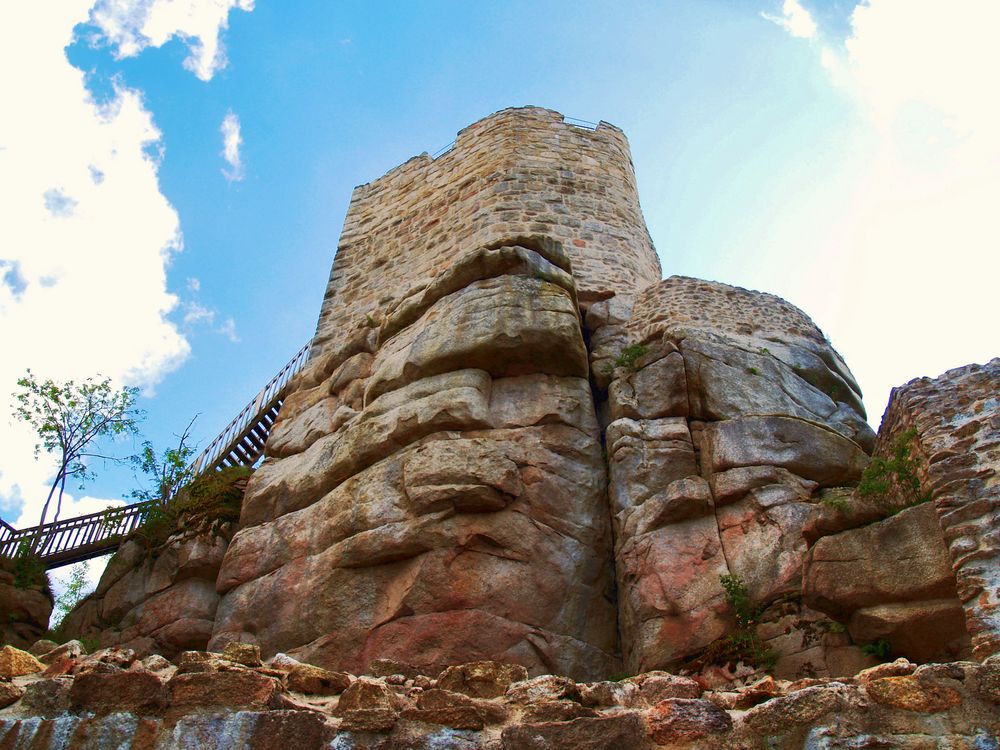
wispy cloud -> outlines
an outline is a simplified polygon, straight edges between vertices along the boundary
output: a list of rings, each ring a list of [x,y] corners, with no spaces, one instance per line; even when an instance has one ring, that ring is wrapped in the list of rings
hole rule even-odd
[[[217,332],[225,336],[231,343],[238,343],[242,340],[237,333],[235,321],[232,317],[228,317],[216,330]]]
[[[762,12],[762,17],[780,26],[793,36],[807,39],[815,37],[817,32],[817,25],[809,12],[796,0],[784,0],[780,15]]]
[[[227,317],[221,324],[215,325],[219,315],[218,310],[202,304],[195,300],[188,300],[183,305],[184,314],[182,320],[185,331],[191,333],[198,326],[205,326],[213,332],[223,336],[233,343],[239,343],[241,339],[238,334],[234,317]]]
[[[133,57],[149,46],[160,47],[175,37],[188,46],[189,54],[183,66],[204,81],[210,80],[216,72],[228,63],[221,38],[222,32],[228,28],[228,18],[231,10],[253,11],[254,0],[98,0],[90,14],[90,21],[101,29],[101,40],[111,44],[119,58]]]
[[[223,139],[223,149],[221,153],[229,168],[223,168],[222,172],[228,181],[239,181],[243,179],[244,173],[241,152],[242,141],[240,119],[234,112],[228,111],[221,124],[220,129]]]

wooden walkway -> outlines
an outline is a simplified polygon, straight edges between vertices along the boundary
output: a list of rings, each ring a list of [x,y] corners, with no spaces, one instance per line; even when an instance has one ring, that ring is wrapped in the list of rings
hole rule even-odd
[[[19,530],[0,520],[0,557],[14,557],[23,545],[33,545],[48,570],[108,554],[116,550],[124,537],[141,524],[154,500],[114,508],[111,512],[104,511]],[[254,466],[263,455],[267,438],[277,416],[292,377],[301,370],[309,358],[310,344],[307,344],[283,367],[192,462],[191,469],[194,476],[229,466]]]

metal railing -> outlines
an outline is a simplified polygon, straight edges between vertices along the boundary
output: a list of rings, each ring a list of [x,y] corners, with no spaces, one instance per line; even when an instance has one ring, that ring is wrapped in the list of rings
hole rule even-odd
[[[147,501],[34,527],[17,530],[4,523],[12,533],[0,542],[0,557],[14,557],[25,544],[44,562],[47,568],[53,568],[82,561],[106,554],[118,547],[122,538],[135,529],[143,521],[148,510],[156,501]]]
[[[291,378],[300,371],[308,360],[311,342],[305,345],[237,415],[192,463],[192,474],[197,475],[206,471],[236,465],[253,466],[263,453],[264,445]]]
[[[0,557],[14,557],[24,544],[28,544],[49,569],[86,560],[114,551],[124,537],[140,525],[155,501],[144,501],[95,513],[19,530],[0,519]],[[192,477],[233,465],[254,466],[263,454],[266,440],[277,416],[291,380],[309,360],[311,341],[298,351],[202,452],[195,459],[189,467]]]

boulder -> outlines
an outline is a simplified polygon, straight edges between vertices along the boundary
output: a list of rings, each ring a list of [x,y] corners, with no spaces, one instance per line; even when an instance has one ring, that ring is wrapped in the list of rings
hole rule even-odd
[[[776,466],[823,486],[839,486],[857,482],[868,461],[868,457],[857,443],[818,423],[788,416],[748,416],[706,424],[702,446],[703,471],[714,473],[737,467],[754,466]]]
[[[639,750],[647,747],[645,724],[641,715],[632,711],[591,718],[579,718],[569,721],[516,724],[503,729],[501,747],[505,750],[605,750],[610,747],[619,750]]]
[[[516,664],[507,664],[490,661],[481,661],[447,668],[437,677],[437,686],[442,689],[464,694],[476,698],[494,698],[503,695],[511,684],[527,680],[528,676],[527,671],[523,666]]]
[[[45,669],[45,665],[29,653],[8,645],[0,647],[0,678],[11,678],[38,673]]]
[[[858,609],[893,603],[957,598],[949,555],[932,504],[923,504],[905,510],[880,522],[819,539],[805,557],[804,598],[808,605],[839,619],[845,619]]]
[[[650,737],[660,745],[679,743],[687,743],[708,738],[717,738],[731,731],[733,723],[728,713],[707,700],[687,698],[668,698],[657,703],[652,707],[647,716]]]
[[[350,678],[346,673],[328,671],[311,665],[303,664],[298,664],[287,674],[286,683],[289,690],[314,695],[334,695],[342,692],[348,688],[351,682]]]

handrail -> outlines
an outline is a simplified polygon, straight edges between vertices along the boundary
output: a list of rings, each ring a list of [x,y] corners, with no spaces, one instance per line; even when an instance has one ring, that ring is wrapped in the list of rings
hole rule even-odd
[[[111,509],[20,530],[15,529],[14,533],[0,542],[0,557],[14,557],[23,542],[39,539],[43,540],[34,551],[41,559],[50,558],[73,553],[81,548],[87,548],[87,552],[102,554],[109,543],[116,546],[119,539],[133,530],[140,524],[155,501],[146,501]]]
[[[125,536],[141,524],[150,509],[158,500],[140,502],[19,530],[0,519],[0,557],[13,557],[23,542],[30,540],[35,552],[49,568],[81,561],[113,551]],[[253,466],[263,454],[265,443],[292,378],[308,363],[311,341],[297,352],[188,467],[192,476],[234,465]]]
[[[300,349],[292,358],[237,415],[222,431],[191,463],[192,473],[196,475],[211,468],[218,468],[219,463],[231,452],[231,446],[246,429],[251,422],[284,396],[286,388],[293,376],[298,373],[308,360],[311,346],[311,342]]]

